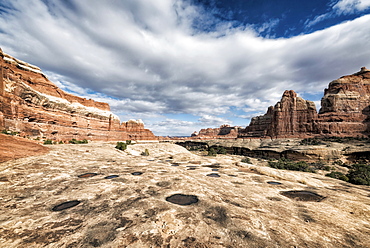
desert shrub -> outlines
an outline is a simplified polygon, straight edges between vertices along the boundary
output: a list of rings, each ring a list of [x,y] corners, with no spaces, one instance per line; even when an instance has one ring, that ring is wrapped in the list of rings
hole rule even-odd
[[[83,140],[79,140],[73,139],[68,142],[71,144],[87,144],[88,142],[89,141],[85,139]]]
[[[305,138],[307,139],[303,139],[300,141],[300,145],[320,145],[324,144],[318,139],[314,138]]]
[[[364,164],[355,164],[351,166],[351,168],[346,176],[349,178],[349,182],[354,184],[363,185],[369,185],[370,187],[370,165]]]
[[[126,140],[126,144],[129,145],[133,144],[132,143],[132,141],[130,140]]]
[[[46,145],[52,145],[53,143],[53,141],[48,139],[46,140],[45,140],[43,144]]]
[[[64,142],[63,141],[59,141],[59,144],[64,144]]]
[[[346,143],[352,141],[364,141],[369,142],[370,140],[370,138],[366,137],[362,137],[358,136],[359,137],[328,137],[321,139],[324,141],[333,142],[342,143]]]
[[[226,149],[224,147],[220,147],[217,152],[217,154],[221,154],[226,155],[227,153]]]
[[[347,176],[342,173],[337,171],[332,171],[334,172],[331,172],[325,175],[326,176],[341,180],[346,181],[350,180],[349,179]]]
[[[15,132],[10,130],[7,130],[5,129],[1,131],[2,134],[11,135],[11,136],[15,136],[19,134],[19,132]]]
[[[75,139],[73,139],[68,142],[71,144],[77,144],[77,140]]]
[[[322,161],[320,159],[319,161],[308,164],[317,170],[324,170],[329,171],[331,167],[326,165],[327,164]]]
[[[251,162],[249,157],[245,157],[240,161],[244,163],[249,163],[250,165]]]
[[[126,150],[127,148],[127,144],[123,142],[117,142],[116,147],[114,148],[121,150]]]
[[[217,154],[217,153],[214,148],[210,148],[208,151],[207,157],[208,156],[216,156]]]
[[[140,154],[143,156],[149,156],[150,154],[149,155],[149,150],[148,149],[144,149],[146,150]]]
[[[295,162],[288,159],[282,158],[277,161],[278,162],[272,161],[268,161],[268,165],[273,168],[280,169],[297,171],[310,172],[314,173],[316,170],[314,167],[308,164],[304,161]]]

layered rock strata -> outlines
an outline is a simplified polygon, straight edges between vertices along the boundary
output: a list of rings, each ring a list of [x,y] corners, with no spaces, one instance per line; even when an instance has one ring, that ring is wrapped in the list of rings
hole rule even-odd
[[[364,67],[360,71],[351,75],[345,76],[331,82],[325,92],[321,102],[321,108],[318,114],[314,102],[305,100],[298,96],[294,91],[290,90],[285,91],[280,101],[274,106],[270,106],[264,115],[252,118],[250,124],[245,129],[239,128],[236,135],[234,133],[234,138],[261,138],[265,137],[276,138],[288,138],[295,137],[300,138],[320,136],[332,136],[345,137],[366,136],[370,135],[370,71]],[[223,138],[219,133],[220,128],[214,129],[205,129],[193,134],[192,138],[206,139]]]
[[[240,127],[232,127],[229,125],[222,125],[218,128],[210,128],[202,129],[198,132],[195,132],[190,136],[195,137],[200,138],[200,139],[204,137],[204,138],[209,139],[209,138],[214,139],[220,138],[225,139],[229,138],[230,139],[235,138],[238,136],[238,132]]]
[[[284,137],[288,137],[304,135],[310,133],[314,130],[314,121],[317,117],[317,113],[315,105],[313,102],[305,100],[300,97],[292,90],[286,90],[284,93],[280,101],[273,107],[269,107],[267,112],[265,115],[252,118],[250,125],[240,132],[238,137],[277,137],[275,136]]]
[[[0,50],[1,75],[0,84],[0,130],[7,129],[14,131],[20,132],[22,136],[39,137],[56,140],[84,139],[93,140],[125,140],[129,139],[138,140],[152,140],[156,138],[150,130],[144,128],[144,122],[132,120],[121,123],[119,118],[111,112],[109,105],[105,103],[83,98],[64,92],[50,81],[46,77],[39,68],[5,54]]]

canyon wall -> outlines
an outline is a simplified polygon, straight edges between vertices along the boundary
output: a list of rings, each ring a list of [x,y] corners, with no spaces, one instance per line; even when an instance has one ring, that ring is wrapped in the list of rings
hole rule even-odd
[[[331,82],[325,91],[321,103],[321,108],[318,114],[314,102],[305,100],[298,96],[294,91],[290,90],[285,91],[280,101],[274,106],[270,106],[264,115],[252,118],[250,124],[245,128],[239,128],[234,138],[299,138],[329,136],[347,137],[366,136],[370,136],[370,71],[364,67],[360,71],[351,75],[345,76]],[[209,139],[218,138],[223,138],[222,135],[214,135],[220,133],[218,128],[210,128],[193,134],[193,138]]]
[[[83,139],[92,140],[102,140],[106,141],[115,140],[152,140],[157,139],[151,131],[145,128],[142,121],[131,120],[121,123],[119,118],[111,112],[109,105],[105,103],[83,98],[64,92],[50,81],[46,77],[39,68],[5,54],[0,50],[0,63],[1,67],[0,92],[0,130],[9,130],[20,132],[21,136],[35,137],[57,140]]]

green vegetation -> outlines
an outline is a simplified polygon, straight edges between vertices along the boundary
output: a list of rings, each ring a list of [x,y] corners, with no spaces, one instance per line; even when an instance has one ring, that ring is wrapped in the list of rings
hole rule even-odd
[[[370,165],[366,164],[355,164],[350,166],[350,169],[346,175],[340,172],[333,172],[326,174],[326,176],[350,182],[350,183],[360,185],[369,185],[370,187]]]
[[[249,157],[246,157],[242,159],[241,162],[251,164],[251,161]]]
[[[315,173],[317,169],[314,166],[314,165],[309,164],[304,161],[295,162],[288,159],[282,158],[277,161],[268,161],[268,165],[273,168],[280,169],[288,170],[299,171]]]
[[[114,148],[121,150],[122,150],[122,151],[127,149],[127,143],[123,142],[117,142],[116,147]]]
[[[126,140],[126,144],[129,145],[133,144],[132,143],[132,141],[130,140]]]
[[[363,141],[370,142],[370,138],[366,137],[325,137],[327,138],[322,138],[322,141],[333,142],[342,143],[346,143],[352,141]]]
[[[86,139],[80,140],[73,139],[68,142],[71,144],[87,144],[88,143],[88,139],[87,141]]]
[[[46,145],[52,145],[53,143],[53,141],[48,139],[46,140],[45,140],[43,144]]]
[[[149,156],[150,154],[149,155],[149,150],[148,149],[144,149],[146,150],[140,154],[143,156]]]
[[[361,185],[369,185],[370,187],[370,165],[366,164],[355,164],[351,166],[351,168],[346,176],[349,178],[349,182],[354,184]]]
[[[332,171],[334,172],[331,172],[325,175],[326,176],[341,180],[346,181],[346,182],[349,181],[349,178],[341,172],[336,171]]]
[[[225,147],[219,147],[215,146],[210,148],[209,148],[207,156],[216,156],[217,154],[221,154],[226,155],[227,153],[227,151]]]
[[[10,130],[7,130],[5,129],[0,132],[3,134],[14,136],[19,135],[19,132],[15,132]]]
[[[208,151],[207,157],[208,156],[216,156],[217,154],[216,150],[214,148],[210,148]]]
[[[303,139],[300,141],[300,145],[321,145],[324,143],[319,140],[320,139],[314,138],[305,138],[307,139]]]

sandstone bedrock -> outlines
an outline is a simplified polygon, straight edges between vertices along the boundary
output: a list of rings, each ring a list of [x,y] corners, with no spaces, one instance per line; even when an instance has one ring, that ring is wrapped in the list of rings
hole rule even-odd
[[[64,145],[51,146],[48,154],[25,158],[0,164],[0,196],[2,204],[0,211],[0,247],[14,248],[45,247],[123,247],[134,248],[165,247],[178,248],[199,247],[210,248],[253,247],[315,247],[319,248],[370,247],[370,186],[353,185],[317,174],[282,170],[242,163],[240,156],[218,155],[214,157],[196,155],[177,145],[163,143],[130,145],[125,152],[115,149],[115,143],[92,142],[88,144]],[[188,205],[178,205],[179,201],[170,202],[171,196],[191,198]],[[214,167],[218,168],[219,177],[208,177]],[[79,178],[84,173],[96,173],[94,177]],[[151,152],[149,156],[140,155],[146,148]],[[119,177],[106,179],[111,174]],[[141,175],[131,175],[140,171]],[[189,166],[196,170],[188,170]]]

